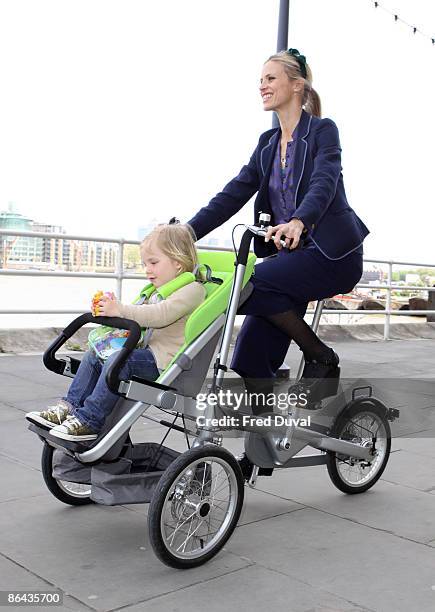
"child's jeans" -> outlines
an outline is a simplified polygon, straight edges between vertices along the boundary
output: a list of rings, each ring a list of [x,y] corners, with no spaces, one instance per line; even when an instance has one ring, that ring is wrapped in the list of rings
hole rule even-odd
[[[113,354],[103,363],[92,351],[88,351],[84,356],[67,394],[64,399],[72,406],[74,415],[83,423],[89,426],[93,431],[98,432],[102,429],[106,417],[110,414],[119,398],[119,396],[111,392],[108,387],[105,378],[108,367],[118,353]],[[133,374],[150,380],[156,380],[160,373],[157,367],[153,353],[149,348],[133,350],[127,361],[120,371],[119,379],[129,380]]]

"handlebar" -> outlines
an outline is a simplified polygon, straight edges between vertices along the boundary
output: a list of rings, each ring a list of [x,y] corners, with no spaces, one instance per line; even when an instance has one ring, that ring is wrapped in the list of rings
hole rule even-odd
[[[246,230],[243,235],[240,243],[239,250],[237,254],[237,264],[241,264],[246,265],[247,259],[249,252],[250,246],[253,236],[264,238],[269,228],[264,226],[250,225],[245,225]],[[281,238],[280,241],[283,247],[288,249],[285,239]],[[291,250],[298,250],[302,245],[302,241],[301,239],[296,249]]]
[[[108,368],[106,376],[106,381],[109,388],[112,392],[118,394],[119,380],[119,373],[132,351],[136,346],[141,336],[141,328],[137,322],[132,320],[119,317],[108,317],[100,316],[96,317],[90,312],[81,315],[72,321],[51,344],[44,353],[43,358],[43,362],[47,369],[62,375],[68,362],[55,358],[56,351],[79,329],[87,323],[95,323],[121,329],[128,329],[130,333],[122,349],[116,353],[117,354]]]

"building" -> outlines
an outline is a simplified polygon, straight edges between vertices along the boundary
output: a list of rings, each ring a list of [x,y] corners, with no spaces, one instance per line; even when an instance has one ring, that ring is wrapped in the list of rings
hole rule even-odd
[[[158,224],[162,223],[167,222],[167,220],[165,221],[159,220],[156,218],[152,218],[146,225],[142,226],[139,227],[137,231],[137,240],[142,241],[144,237],[150,233]]]
[[[47,238],[45,237],[41,239],[42,241],[42,262],[48,264],[54,267],[66,265],[69,261],[70,255],[70,242],[62,239],[63,238]],[[32,231],[46,233],[61,234],[66,232],[61,226],[57,226],[33,222],[31,226]]]
[[[379,282],[383,280],[383,275],[382,270],[377,269],[373,269],[371,270],[364,270],[363,273],[361,280],[359,281],[360,283],[367,284],[371,282]]]
[[[38,239],[31,237],[19,237],[12,235],[10,236],[0,235],[0,267],[6,268],[9,264],[15,265],[19,264],[28,265],[33,263],[42,261],[43,244],[42,239]],[[32,219],[18,213],[14,203],[10,202],[8,205],[8,211],[0,211],[0,229],[11,229],[25,231],[32,231]]]
[[[55,269],[78,270],[92,271],[96,268],[115,269],[118,246],[108,242],[81,241],[77,240],[64,239],[58,236],[52,238],[48,237],[29,237],[5,236],[1,235],[0,240],[0,267],[26,268],[33,267]],[[14,204],[9,202],[8,210],[0,213],[0,229],[6,229],[37,232],[48,234],[65,234],[64,227],[37,222],[18,213]]]

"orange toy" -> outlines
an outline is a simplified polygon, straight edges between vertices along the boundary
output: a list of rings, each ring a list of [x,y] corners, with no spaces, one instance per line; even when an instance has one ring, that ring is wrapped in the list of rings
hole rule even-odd
[[[103,295],[106,295],[113,299],[115,297],[114,296],[113,292],[104,292],[104,294],[102,290],[98,290],[94,295],[92,299],[92,305],[91,307],[93,316],[99,316],[99,309],[100,311],[99,303]]]

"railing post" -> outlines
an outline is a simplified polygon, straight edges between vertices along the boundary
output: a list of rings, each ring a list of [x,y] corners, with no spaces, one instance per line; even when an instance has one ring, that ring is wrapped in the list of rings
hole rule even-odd
[[[117,287],[116,292],[117,298],[120,302],[122,299],[122,288],[124,265],[124,245],[125,241],[122,237],[119,241],[119,247],[116,262],[116,271]]]
[[[391,304],[391,295],[392,273],[392,268],[393,264],[390,260],[388,263],[387,289],[386,308],[386,312],[384,322],[384,340],[389,340],[390,336]]]

